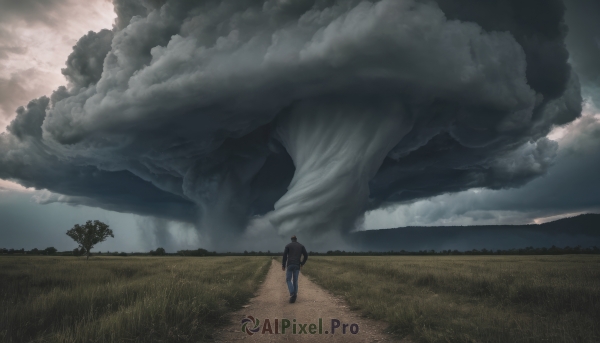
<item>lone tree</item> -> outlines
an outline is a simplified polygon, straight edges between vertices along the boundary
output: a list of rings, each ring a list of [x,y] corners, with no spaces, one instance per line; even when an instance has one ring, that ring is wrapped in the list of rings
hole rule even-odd
[[[73,239],[86,254],[86,259],[89,259],[91,249],[97,244],[106,240],[109,236],[114,238],[113,232],[108,225],[97,220],[93,221],[89,220],[83,225],[76,224],[72,229],[68,230],[66,234]]]
[[[164,248],[160,247],[155,250],[157,251],[152,250],[150,251],[150,255],[155,256],[164,256],[166,252]]]
[[[53,247],[49,247],[43,250],[44,254],[48,255],[52,255],[56,253],[57,251],[57,249]]]

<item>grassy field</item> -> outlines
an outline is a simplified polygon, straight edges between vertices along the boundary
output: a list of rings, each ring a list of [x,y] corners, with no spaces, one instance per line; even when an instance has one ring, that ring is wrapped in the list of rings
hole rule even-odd
[[[323,287],[345,298],[352,307],[370,318],[386,321],[393,332],[417,342],[600,342],[600,256],[567,255],[563,256],[538,256],[398,257],[311,257],[302,272]]]
[[[86,262],[83,258],[65,257],[15,257],[0,257],[0,342],[195,342],[209,338],[215,327],[226,322],[228,312],[241,307],[252,295],[266,274],[271,261],[271,257],[204,257],[200,258],[118,257],[93,258]]]

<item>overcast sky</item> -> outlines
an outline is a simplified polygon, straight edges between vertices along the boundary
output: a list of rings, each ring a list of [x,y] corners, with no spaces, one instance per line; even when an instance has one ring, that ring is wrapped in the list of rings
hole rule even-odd
[[[275,0],[196,5],[173,1],[102,0],[0,1],[0,162],[0,247],[73,249],[75,245],[64,233],[75,224],[96,218],[110,224],[116,237],[97,246],[96,250],[145,251],[161,246],[169,250],[203,247],[225,250],[275,249],[292,232],[326,246],[323,238],[353,230],[411,226],[538,223],[575,214],[600,211],[600,45],[600,6],[594,0],[561,0],[513,2],[499,0],[484,6],[473,0],[342,2],[300,0],[293,4]]]

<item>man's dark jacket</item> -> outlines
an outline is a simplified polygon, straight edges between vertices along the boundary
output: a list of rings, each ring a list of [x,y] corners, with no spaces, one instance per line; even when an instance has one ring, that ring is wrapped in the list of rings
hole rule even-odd
[[[290,242],[285,248],[282,261],[282,265],[285,269],[286,265],[286,260],[288,265],[304,265],[308,259],[308,255],[306,250],[304,246],[297,242]],[[301,255],[305,256],[304,257],[303,261],[301,261]]]

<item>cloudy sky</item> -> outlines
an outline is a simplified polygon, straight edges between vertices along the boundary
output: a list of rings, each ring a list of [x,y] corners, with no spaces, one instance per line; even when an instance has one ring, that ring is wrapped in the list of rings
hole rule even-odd
[[[173,0],[53,1],[0,1],[0,167],[0,247],[26,248],[54,246],[61,250],[75,248],[63,232],[88,218],[109,222],[117,237],[98,246],[98,250],[143,251],[162,246],[171,251],[202,246],[222,250],[275,250],[292,232],[323,249],[334,246],[333,241],[351,230],[409,226],[538,223],[579,213],[600,212],[600,24],[600,4],[595,0],[497,1],[455,0],[420,1],[296,0],[182,2]]]

